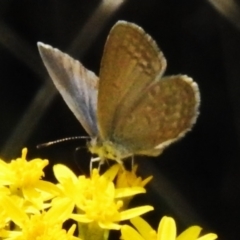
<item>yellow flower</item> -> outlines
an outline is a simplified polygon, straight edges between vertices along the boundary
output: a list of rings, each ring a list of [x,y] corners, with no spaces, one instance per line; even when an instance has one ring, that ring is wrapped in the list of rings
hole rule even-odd
[[[128,171],[122,168],[119,169],[116,179],[116,191],[121,191],[122,188],[132,189],[130,190],[136,189],[139,187],[144,188],[144,187],[147,183],[151,181],[152,177],[152,176],[147,177],[146,179],[142,180],[142,177],[138,177],[136,173],[138,166],[136,165],[134,165],[131,171]],[[123,209],[127,209],[129,204],[133,197],[134,196],[130,196],[121,199],[123,202]]]
[[[0,160],[0,184],[4,185],[8,185],[12,188],[14,189],[30,187],[34,186],[42,176],[44,176],[43,168],[47,165],[48,165],[48,160],[36,159],[29,161],[26,160],[27,150],[25,147],[22,151],[22,155],[21,158],[17,158],[16,160],[13,160],[9,163],[4,162],[6,161]]]
[[[142,181],[142,177],[137,177],[136,174],[137,166],[134,166],[133,170],[131,172],[126,170],[119,164],[115,164],[111,167],[102,175],[110,181],[114,181],[115,177],[116,178],[115,191],[115,198],[121,199],[121,200],[125,201],[126,198],[132,198],[132,197],[137,194],[144,193],[147,191],[143,188],[152,178],[152,176],[149,177]]]
[[[137,231],[131,227],[127,225],[125,225],[121,228],[122,238],[124,240],[133,240],[131,239],[138,240],[213,240],[217,239],[217,235],[213,233],[210,233],[203,236],[199,237],[201,230],[202,229],[198,226],[194,226],[190,227],[187,229],[177,237],[176,230],[176,226],[175,222],[173,218],[164,216],[161,220],[158,227],[158,231],[153,230],[149,224],[141,218],[139,217],[130,220],[131,222],[137,230]]]
[[[7,230],[0,232],[0,237],[5,239],[18,240],[33,240],[31,239],[46,240],[58,239],[65,240],[79,240],[79,238],[74,237],[73,234],[76,227],[74,224],[67,233],[62,227],[62,225],[65,220],[68,219],[71,213],[71,209],[69,209],[67,204],[59,206],[55,206],[51,208],[46,212],[40,212],[34,215],[30,214],[26,214],[10,197],[5,196],[0,198],[0,204],[3,205],[8,215],[11,219],[17,226],[17,230],[13,231]]]
[[[4,229],[8,229],[10,225],[10,218],[5,210],[4,206],[1,205],[0,208],[0,231]]]
[[[44,175],[43,168],[48,164],[48,160],[36,159],[29,161],[26,160],[27,150],[25,147],[22,151],[22,157],[7,163],[0,159],[0,185],[1,189],[4,186],[8,187],[10,191],[10,194],[15,195],[22,196],[28,201],[32,203],[35,207],[39,209],[43,208],[43,201],[49,200],[56,195],[59,191],[57,187],[52,183],[41,180]]]
[[[151,176],[147,177],[146,179],[142,180],[142,177],[138,177],[136,173],[137,171],[138,166],[136,165],[134,165],[132,170],[130,171],[128,171],[122,168],[119,169],[116,181],[116,188],[129,187],[136,187],[138,186],[143,187],[149,182],[150,182],[153,177]]]
[[[99,175],[99,174],[97,169],[93,169],[91,178],[87,178],[82,176],[77,177],[72,171],[65,166],[59,164],[54,166],[54,173],[60,184],[58,186],[62,191],[62,195],[53,200],[53,204],[59,204],[58,201],[62,198],[68,199],[69,203],[72,207],[77,206],[77,214],[72,214],[71,218],[81,223],[96,223],[100,228],[107,229],[120,229],[118,222],[138,216],[153,209],[151,206],[144,206],[123,211],[120,211],[123,203],[118,198],[126,197],[136,195],[134,194],[145,192],[143,188],[138,187],[133,189],[129,188],[124,188],[120,191],[116,191],[114,184],[110,179],[112,179],[112,174],[108,171],[106,175]],[[116,172],[115,166],[110,171]]]

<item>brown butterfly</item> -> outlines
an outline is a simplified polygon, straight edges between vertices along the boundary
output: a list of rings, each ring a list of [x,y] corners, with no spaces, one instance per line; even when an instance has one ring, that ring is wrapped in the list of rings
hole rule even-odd
[[[118,21],[111,30],[106,42],[100,68],[99,78],[92,72],[86,69],[81,63],[55,48],[38,42],[38,47],[43,61],[56,87],[69,107],[90,136],[91,140],[88,145],[90,152],[99,156],[91,161],[110,159],[115,160],[120,163],[126,158],[135,155],[158,156],[164,148],[182,137],[191,129],[197,118],[200,99],[198,86],[191,78],[185,75],[178,75],[162,77],[166,67],[166,60],[153,39],[140,27],[132,23],[122,21]]]

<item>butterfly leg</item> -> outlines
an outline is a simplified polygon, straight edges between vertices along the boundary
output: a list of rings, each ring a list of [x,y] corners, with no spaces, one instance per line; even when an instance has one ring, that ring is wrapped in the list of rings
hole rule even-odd
[[[100,170],[101,166],[104,164],[105,160],[100,158],[101,157],[97,157],[95,158],[91,158],[90,163],[90,174],[92,171],[93,167],[93,163],[98,162],[99,162],[98,166],[98,170]]]
[[[134,165],[134,155],[132,155],[131,158],[131,169],[133,169]]]
[[[98,162],[100,162],[101,161],[99,157],[95,157],[95,158],[92,157],[90,161],[90,174],[92,171],[93,167],[93,163]]]

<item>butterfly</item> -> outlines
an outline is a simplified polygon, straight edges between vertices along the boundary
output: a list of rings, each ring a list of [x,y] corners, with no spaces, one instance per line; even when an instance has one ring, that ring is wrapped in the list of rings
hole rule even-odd
[[[196,120],[199,113],[200,96],[198,85],[189,77],[185,75],[176,75],[163,77],[166,67],[166,59],[153,39],[140,27],[135,24],[124,21],[118,21],[112,28],[106,41],[101,62],[99,77],[85,67],[78,61],[57,49],[45,44],[38,42],[39,51],[44,64],[56,87],[69,107],[91,138],[88,147],[91,153],[99,156],[91,161],[103,161],[107,159],[114,160],[121,163],[123,159],[136,155],[158,156],[167,146],[181,138],[191,129]]]

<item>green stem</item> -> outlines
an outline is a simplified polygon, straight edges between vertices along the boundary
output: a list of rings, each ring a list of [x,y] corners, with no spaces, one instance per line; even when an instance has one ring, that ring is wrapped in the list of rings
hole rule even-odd
[[[79,237],[83,240],[108,240],[109,234],[109,230],[107,229],[103,229],[98,226],[98,224],[94,223],[82,224],[84,223],[80,223],[78,224],[79,228]]]

